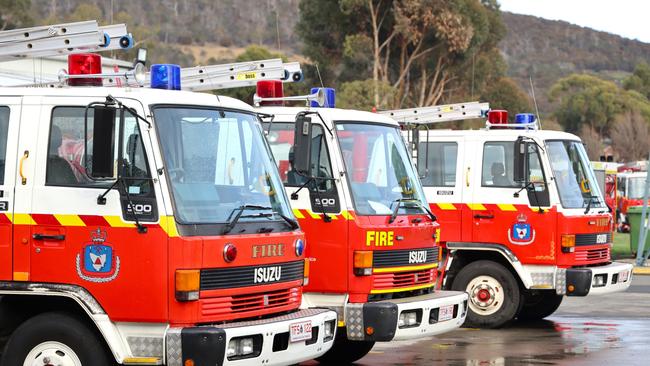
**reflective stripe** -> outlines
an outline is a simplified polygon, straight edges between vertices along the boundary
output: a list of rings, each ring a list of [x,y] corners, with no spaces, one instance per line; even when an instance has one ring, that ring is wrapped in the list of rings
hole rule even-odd
[[[111,227],[127,227],[131,228],[135,227],[135,224],[126,222],[124,221],[123,220],[121,216],[104,216],[104,218],[108,223]],[[164,217],[161,217],[161,224],[162,222],[162,218]]]
[[[450,203],[437,203],[437,206],[442,210],[455,210],[457,209],[454,204]]]
[[[402,288],[380,289],[382,290],[371,290],[370,293],[373,294],[393,293],[398,292],[402,292],[415,290],[433,287],[436,284],[422,284],[424,285],[420,285]]]
[[[438,263],[434,263],[430,264],[414,266],[393,267],[379,268],[375,268],[373,269],[373,273],[385,273],[400,272],[409,271],[424,270],[438,267]]]
[[[295,208],[291,211],[293,211],[295,217],[299,219],[304,219],[305,217],[299,209],[295,209]]]
[[[59,214],[54,214],[55,217],[62,226],[85,226],[85,223],[81,220],[79,216],[75,215]]]
[[[486,208],[483,204],[479,203],[468,203],[467,205],[470,209],[471,210],[486,210]]]
[[[20,225],[34,225],[36,224],[34,220],[32,218],[30,214],[14,214],[10,216],[9,217],[13,224]]]
[[[498,208],[503,211],[517,211],[517,208],[512,204],[497,204]]]

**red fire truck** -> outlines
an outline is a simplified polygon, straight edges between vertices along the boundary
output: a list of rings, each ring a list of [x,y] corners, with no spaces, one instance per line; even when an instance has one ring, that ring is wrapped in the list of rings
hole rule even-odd
[[[466,103],[453,105],[382,112],[401,122],[411,146],[431,209],[438,217],[442,228],[441,241],[446,248],[444,288],[465,291],[471,296],[466,324],[473,327],[498,327],[514,319],[540,319],[553,313],[559,306],[564,296],[582,296],[627,290],[631,281],[632,265],[612,262],[610,255],[612,240],[612,218],[595,178],[582,143],[575,135],[562,132],[540,130],[532,114],[517,115],[515,123],[507,123],[507,111],[489,111],[487,103]],[[480,130],[448,130],[428,129],[432,123],[482,117],[488,116],[487,128]]]
[[[292,212],[256,113],[249,105],[231,98],[179,91],[179,68],[174,65],[152,65],[150,78],[152,88],[129,87],[105,88],[101,78],[145,81],[141,64],[128,74],[103,74],[98,54],[76,54],[69,57],[69,75],[61,74],[72,87],[38,88],[0,88],[0,336],[8,336],[0,362],[3,366],[30,365],[100,366],[109,365],[234,365],[252,362],[265,365],[293,364],[321,356],[332,346],[337,319],[336,312],[323,309],[299,309],[308,271],[304,255],[305,241]]]
[[[438,228],[435,217],[429,210],[419,181],[396,122],[386,117],[374,113],[334,108],[334,90],[318,88],[308,97],[281,97],[281,82],[258,82],[256,102],[268,105],[255,110],[265,116],[267,135],[295,214],[307,236],[307,256],[312,258],[310,282],[305,289],[304,301],[307,307],[327,307],[339,311],[339,325],[334,347],[320,360],[335,363],[352,362],[366,355],[376,342],[422,338],[455,329],[463,323],[466,314],[467,296],[464,292],[434,291],[439,258],[436,240]],[[282,107],[284,100],[311,100],[312,107]],[[269,102],[281,105],[268,106]]]
[[[618,174],[617,179],[617,188],[619,199],[618,198],[617,212],[619,216],[619,230],[623,232],[630,232],[630,225],[627,216],[628,208],[631,206],[639,206],[643,205],[643,199],[645,184],[647,177],[647,172],[638,171],[636,172],[623,172]]]

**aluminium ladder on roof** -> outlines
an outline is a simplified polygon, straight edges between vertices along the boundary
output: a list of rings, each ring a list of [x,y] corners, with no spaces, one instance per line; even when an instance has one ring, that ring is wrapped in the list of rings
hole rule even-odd
[[[377,113],[389,116],[401,124],[430,124],[470,119],[485,117],[490,108],[488,103],[472,102],[434,106],[395,110],[379,111]]]
[[[119,40],[123,37],[132,37],[126,31],[126,26],[121,24],[99,27],[96,21],[85,21],[83,22],[70,23],[9,30],[0,32],[0,60],[9,60],[20,57],[43,57],[83,52],[94,52],[121,48]]]
[[[186,68],[181,69],[181,84],[183,89],[194,91],[202,91],[224,89],[253,86],[260,80],[280,80],[284,82],[292,82],[302,80],[302,71],[298,62],[294,62],[284,63],[280,58],[274,59],[251,61]]]

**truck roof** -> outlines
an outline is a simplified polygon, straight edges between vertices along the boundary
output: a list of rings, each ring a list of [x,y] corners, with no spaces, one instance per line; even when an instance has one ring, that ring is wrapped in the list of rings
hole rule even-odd
[[[543,140],[551,140],[555,139],[564,140],[570,140],[581,141],[579,137],[573,134],[561,131],[551,130],[529,130],[507,129],[495,129],[489,130],[485,129],[471,130],[445,130],[431,129],[429,132],[430,136],[443,137],[474,136],[495,138],[495,136],[514,137],[523,135],[525,136],[536,137]]]
[[[184,91],[165,90],[157,89],[134,87],[71,87],[51,88],[41,87],[0,87],[0,96],[5,97],[22,97],[26,96],[49,97],[82,97],[86,98],[91,97],[103,98],[109,95],[120,98],[124,98],[137,99],[146,105],[157,104],[172,104],[203,105],[230,108],[253,112],[253,108],[249,105],[239,100],[225,96],[217,96],[213,94]]]
[[[398,128],[398,123],[391,118],[380,114],[364,111],[335,108],[289,107],[271,106],[261,107],[255,108],[256,111],[263,113],[275,115],[274,122],[283,122],[294,121],[295,115],[302,111],[317,111],[324,119],[332,121],[355,121],[372,122],[393,125]]]

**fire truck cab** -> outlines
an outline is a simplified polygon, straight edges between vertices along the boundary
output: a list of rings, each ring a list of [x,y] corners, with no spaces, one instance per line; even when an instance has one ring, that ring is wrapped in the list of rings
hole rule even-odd
[[[563,132],[538,130],[532,114],[516,120],[531,121],[508,125],[506,111],[490,111],[488,128],[479,130],[457,130],[419,129],[405,133],[415,150],[417,166],[431,210],[436,214],[442,227],[441,242],[446,247],[444,288],[467,292],[470,297],[467,325],[473,327],[499,327],[514,319],[540,319],[553,313],[559,306],[564,296],[582,296],[622,291],[630,287],[632,265],[612,262],[610,255],[612,240],[612,218],[590,165],[583,144],[577,136]]]
[[[135,87],[102,88],[102,79],[89,76],[74,83],[93,86],[45,88],[0,88],[0,336],[9,336],[0,362],[3,366],[28,365],[186,365],[294,364],[323,355],[332,346],[337,318],[336,312],[324,309],[300,309],[303,285],[307,277],[304,233],[299,229],[261,129],[259,117],[249,105],[235,99],[206,94]],[[176,65],[153,65],[150,84],[167,89],[176,89]],[[96,62],[93,55],[73,55],[76,63]],[[86,74],[87,65],[69,73]]]
[[[618,174],[617,179],[617,189],[619,198],[617,206],[617,210],[619,226],[619,230],[623,232],[630,232],[630,225],[627,216],[628,208],[631,206],[639,206],[643,205],[643,200],[646,178],[647,180],[648,173],[644,171],[640,171],[636,172],[623,172]]]
[[[334,347],[321,360],[334,363],[352,362],[366,355],[376,342],[421,338],[449,331],[462,325],[466,314],[467,296],[464,292],[434,291],[439,258],[436,240],[438,228],[435,217],[429,210],[419,181],[396,122],[386,117],[373,113],[335,108],[266,106],[256,110],[265,117],[267,136],[294,212],[307,236],[307,256],[311,258],[310,281],[305,290],[305,305],[312,308],[328,307],[339,312],[338,332]],[[273,83],[259,82],[257,94],[269,96],[268,89],[274,90]],[[325,104],[321,101],[316,105],[333,105],[333,91],[329,90]],[[275,101],[282,98],[260,98]]]

